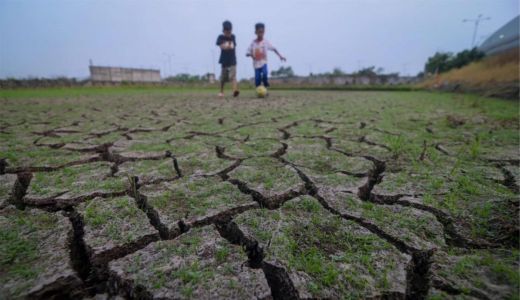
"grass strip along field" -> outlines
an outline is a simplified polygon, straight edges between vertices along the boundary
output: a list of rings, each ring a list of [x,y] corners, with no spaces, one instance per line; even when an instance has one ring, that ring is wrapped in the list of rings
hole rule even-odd
[[[90,90],[86,93],[61,92],[40,97],[15,90],[2,95],[0,117],[0,298],[97,297],[119,295],[130,298],[263,299],[335,298],[482,299],[518,299],[519,277],[519,135],[518,103],[472,96],[410,92],[276,91],[267,99],[256,99],[246,91],[239,99],[218,99],[208,91],[161,92]]]

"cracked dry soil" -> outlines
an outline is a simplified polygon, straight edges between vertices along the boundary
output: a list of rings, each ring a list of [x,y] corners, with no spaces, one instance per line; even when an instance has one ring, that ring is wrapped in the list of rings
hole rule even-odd
[[[248,98],[217,100],[205,92],[170,94],[161,93],[88,96],[61,98],[0,99],[0,265],[0,299],[73,299],[311,299],[513,299],[519,297],[519,161],[518,119],[516,103],[467,96],[413,92],[278,92],[264,100]],[[453,124],[453,118],[465,121]]]

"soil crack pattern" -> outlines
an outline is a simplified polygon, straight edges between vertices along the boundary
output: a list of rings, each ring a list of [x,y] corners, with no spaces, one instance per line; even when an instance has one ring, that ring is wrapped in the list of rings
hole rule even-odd
[[[18,173],[16,180],[12,189],[11,195],[9,199],[8,203],[15,205],[19,209],[24,209],[26,205],[23,200],[26,194],[28,188],[33,177],[32,173],[23,172],[25,173]]]
[[[508,274],[516,273],[519,224],[518,220],[520,184],[518,142],[511,138],[512,119],[519,120],[503,102],[490,106],[482,99],[467,107],[464,101],[453,107],[439,95],[419,94],[310,92],[278,92],[266,99],[226,99],[218,101],[201,92],[191,94],[106,96],[101,110],[97,97],[77,97],[77,105],[55,105],[64,99],[27,99],[36,113],[27,115],[13,99],[1,99],[6,108],[0,126],[0,132],[7,140],[0,150],[0,227],[8,242],[3,257],[0,292],[8,298],[109,298],[124,297],[136,299],[191,298],[213,273],[235,272],[241,282],[230,282],[228,298],[254,283],[262,286],[255,298],[290,299],[309,298],[385,298],[414,299],[472,297],[480,299],[515,298],[518,285]],[[350,230],[345,238],[352,249],[366,248],[366,252],[343,254],[334,238],[336,224],[329,223],[311,236],[319,240],[300,245],[301,239],[312,237],[300,226],[292,233],[292,218],[299,217],[311,225],[321,213],[358,229],[366,239],[388,250],[388,261],[399,256],[388,269],[380,269],[379,253]],[[156,267],[157,257],[151,256],[147,266],[159,279],[140,282],[129,273],[138,271],[127,260],[139,261],[140,253],[151,253],[170,242],[173,246],[164,266]],[[289,233],[294,235],[300,261],[279,263],[276,257]],[[273,235],[250,235],[265,214],[277,213],[279,219],[267,217]],[[212,259],[222,264],[230,253],[246,261],[239,271],[236,263],[214,267]],[[207,232],[229,248],[216,248],[203,238]],[[422,105],[409,97],[428,97],[434,105]],[[331,289],[336,279],[346,283],[343,290]],[[126,261],[122,273],[115,272],[112,265]],[[347,277],[351,267],[365,275]],[[174,252],[195,263],[173,259]],[[399,115],[400,122],[389,126],[388,120]],[[176,291],[164,288],[175,281]],[[24,278],[15,270],[27,270]],[[143,112],[128,109],[139,106]],[[497,110],[489,115],[485,109]],[[204,269],[209,261],[212,269]]]
[[[248,258],[247,265],[251,268],[261,268],[265,276],[271,290],[271,295],[275,300],[282,299],[300,299],[298,293],[285,269],[274,265],[264,261],[264,254],[263,249],[256,240],[253,240],[246,236],[244,234],[237,225],[230,219],[217,222],[215,226],[222,237],[226,239],[229,243],[240,246],[243,248],[246,253]]]
[[[279,159],[283,162],[293,167],[297,172],[306,185],[309,195],[317,199],[324,208],[333,214],[341,217],[347,220],[353,221],[390,243],[400,251],[407,254],[411,255],[412,259],[407,268],[407,282],[406,299],[425,299],[429,289],[429,267],[431,263],[430,259],[435,249],[423,250],[415,248],[407,244],[403,241],[387,233],[376,225],[361,217],[354,216],[347,213],[341,213],[329,205],[325,198],[319,195],[319,190],[309,177],[299,169],[284,159]],[[371,190],[378,180],[370,180],[364,190]],[[376,170],[384,171],[384,164],[375,167]],[[373,171],[371,176],[379,177],[378,171]]]
[[[401,199],[407,195],[401,195],[389,196],[373,194],[372,191],[375,185],[382,181],[386,167],[386,163],[379,161],[374,161],[374,168],[369,172],[367,182],[362,186],[358,188],[358,197],[362,200],[379,204],[408,206],[428,212],[434,215],[443,226],[446,237],[446,241],[449,245],[458,247],[469,248],[486,248],[497,247],[490,244],[482,244],[467,240],[462,236],[456,232],[453,220],[449,215],[438,209],[421,204]]]
[[[150,224],[158,231],[162,239],[170,239],[176,236],[181,232],[178,231],[170,231],[166,225],[161,222],[158,212],[149,204],[146,196],[142,195],[139,191],[140,188],[139,179],[137,176],[129,177],[130,185],[128,193],[135,200],[137,205],[146,215],[149,219]]]

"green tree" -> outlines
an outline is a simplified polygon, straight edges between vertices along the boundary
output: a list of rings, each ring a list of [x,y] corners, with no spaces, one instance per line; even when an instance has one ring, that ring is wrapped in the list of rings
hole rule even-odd
[[[295,75],[293,69],[292,71],[292,67],[290,66],[285,67],[281,66],[278,70],[275,70],[271,71],[271,76],[276,77],[292,77]]]
[[[334,76],[340,76],[345,75],[345,72],[342,72],[344,71],[340,69],[342,68],[337,67],[336,66],[333,70],[331,75]]]
[[[434,73],[438,72],[440,73],[448,71],[454,68],[460,68],[472,62],[477,61],[483,58],[485,54],[477,49],[478,48],[474,48],[470,50],[464,50],[460,52],[455,55],[450,52],[436,52],[433,56],[429,57],[425,65],[425,73]]]
[[[425,72],[428,73],[434,73],[438,72],[441,73],[446,71],[450,69],[450,60],[452,59],[453,55],[452,53],[448,52],[436,52],[433,56],[428,58],[428,60],[425,65]]]
[[[197,82],[204,80],[205,79],[201,76],[197,75],[191,75],[187,73],[182,73],[178,74],[174,75],[176,76],[172,76],[165,78],[165,81],[170,82],[180,82],[184,83]]]
[[[376,67],[375,66],[371,66],[369,67],[363,68],[354,73],[355,75],[364,76],[368,76],[372,77],[377,75],[376,71]]]
[[[450,62],[450,69],[453,68],[460,68],[472,62],[477,61],[483,58],[485,56],[484,52],[479,51],[476,47],[470,50],[465,50],[458,53],[456,55]]]

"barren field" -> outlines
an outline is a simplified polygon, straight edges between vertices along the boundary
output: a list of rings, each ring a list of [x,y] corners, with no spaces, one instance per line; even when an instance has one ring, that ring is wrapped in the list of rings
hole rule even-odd
[[[246,90],[244,98],[219,100],[208,91],[164,93],[120,93],[20,98],[0,97],[0,298],[75,298],[103,299],[117,297],[147,299],[283,299],[316,298],[351,299],[367,298],[416,299],[519,299],[519,128],[518,103],[470,96],[416,92],[273,92],[268,99],[254,99]]]

